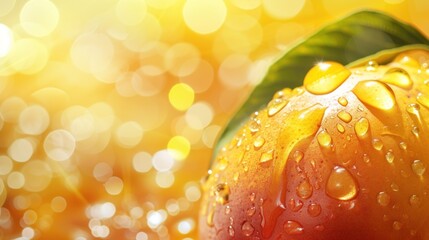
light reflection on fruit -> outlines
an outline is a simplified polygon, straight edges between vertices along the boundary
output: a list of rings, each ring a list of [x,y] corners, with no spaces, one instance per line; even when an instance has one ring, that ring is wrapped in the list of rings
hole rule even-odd
[[[357,8],[328,1],[299,1],[282,11],[284,2],[276,0],[211,0],[204,4],[195,0],[110,0],[106,1],[2,0],[0,4],[0,206],[0,238],[51,239],[57,238],[78,240],[98,238],[117,239],[197,239],[197,218],[201,194],[200,177],[205,175],[214,142],[223,125],[244,99],[251,88],[259,81],[274,58],[293,41],[310,33],[323,24]],[[425,1],[386,1],[365,1],[368,7],[385,10],[405,20],[415,23],[427,33]],[[229,228],[230,237],[239,230],[250,236],[254,230],[249,221],[240,229]],[[266,148],[260,164],[271,164],[276,152]],[[271,114],[275,115],[287,105],[286,101],[271,102]],[[220,202],[226,203],[229,186],[220,186],[217,196]],[[363,119],[355,128],[364,138],[369,129]],[[413,171],[422,175],[426,168],[417,158],[413,164]],[[254,205],[246,211],[252,216],[259,207],[259,200],[253,196]],[[255,150],[268,145],[267,139],[258,139],[254,143]],[[298,234],[300,226],[291,221],[285,228]],[[416,98],[424,106],[428,106],[429,100],[422,94]],[[409,202],[417,206],[421,200],[418,195],[410,197]],[[252,130],[256,132],[262,127],[256,118]],[[315,216],[319,208],[315,205],[307,210]],[[392,83],[396,77],[386,76],[385,82]],[[409,87],[402,77],[399,85]],[[232,178],[238,182],[240,177],[237,172]],[[297,163],[304,156],[296,154]],[[337,100],[346,106],[348,100]],[[400,223],[395,223],[396,228],[402,227]],[[207,211],[213,211],[212,205]]]

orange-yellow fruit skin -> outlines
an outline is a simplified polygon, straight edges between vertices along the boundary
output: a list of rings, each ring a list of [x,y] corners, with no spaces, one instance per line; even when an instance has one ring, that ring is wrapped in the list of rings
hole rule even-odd
[[[306,240],[408,240],[424,240],[429,238],[429,107],[417,99],[418,95],[429,96],[429,67],[429,52],[414,51],[403,54],[387,65],[353,68],[340,85],[314,93],[307,91],[305,86],[292,90],[286,89],[276,95],[288,104],[273,103],[253,116],[241,129],[230,143],[226,145],[216,158],[210,174],[203,185],[204,192],[200,214],[199,227],[200,239],[283,239]],[[401,72],[388,76],[388,80],[384,81],[389,70],[396,68],[405,71],[411,82],[407,82]],[[224,189],[227,184],[228,192],[219,192],[219,185]],[[279,105],[281,109],[269,109]],[[395,76],[399,77],[396,85]]]

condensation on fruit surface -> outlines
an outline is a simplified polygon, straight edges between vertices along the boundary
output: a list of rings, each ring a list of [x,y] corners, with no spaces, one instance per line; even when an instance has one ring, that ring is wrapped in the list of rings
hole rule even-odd
[[[210,216],[212,227],[222,227],[227,221],[229,237],[252,236],[262,238],[276,237],[306,239],[314,233],[333,234],[335,219],[348,218],[346,213],[368,208],[368,223],[378,224],[404,238],[420,239],[424,231],[419,226],[421,219],[405,214],[412,209],[422,209],[428,193],[424,186],[426,179],[426,167],[429,159],[425,149],[429,141],[427,124],[429,120],[429,72],[426,66],[429,61],[429,52],[416,51],[401,55],[385,66],[373,60],[361,67],[350,69],[334,62],[317,63],[305,78],[303,87],[278,91],[264,109],[254,113],[236,136],[220,153],[205,186],[228,182],[228,207],[223,211],[224,199],[219,201],[219,193],[207,195],[207,205],[200,214]],[[387,170],[383,179],[367,180],[377,174],[374,165],[380,165]],[[355,228],[364,226],[357,220]],[[244,198],[251,191],[250,199]],[[217,236],[224,236],[221,229]]]

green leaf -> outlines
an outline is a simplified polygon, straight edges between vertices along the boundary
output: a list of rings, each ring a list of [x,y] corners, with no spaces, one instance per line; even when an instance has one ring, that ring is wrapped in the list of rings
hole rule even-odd
[[[316,63],[322,61],[335,61],[346,65],[359,59],[376,53],[383,50],[396,48],[412,44],[422,44],[429,45],[429,40],[421,33],[416,29],[410,25],[399,21],[389,16],[379,12],[371,11],[360,11],[326,26],[314,34],[291,48],[279,59],[271,66],[263,80],[253,91],[239,110],[233,117],[228,124],[215,146],[213,159],[222,146],[229,142],[242,125],[253,112],[257,111],[266,105],[271,99],[275,92],[287,87],[293,88],[301,85],[306,73]]]

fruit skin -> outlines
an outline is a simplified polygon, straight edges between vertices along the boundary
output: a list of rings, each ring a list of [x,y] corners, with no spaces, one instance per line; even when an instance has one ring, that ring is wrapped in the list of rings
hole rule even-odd
[[[350,69],[351,74],[341,85],[334,89],[313,94],[306,90],[306,86],[292,90],[285,89],[277,93],[268,107],[253,115],[237,134],[235,138],[218,154],[210,174],[203,185],[204,192],[200,214],[199,229],[201,239],[236,239],[357,240],[429,239],[429,171],[424,171],[429,164],[429,97],[429,69],[429,51],[410,51],[397,56],[394,61],[383,67],[372,63],[367,66]],[[338,66],[325,73],[335,81],[337,69],[345,70]],[[341,167],[347,174],[331,178],[331,174]],[[288,103],[276,112],[272,110],[273,106],[280,106],[279,97]],[[307,83],[325,75],[316,71]],[[366,121],[369,128],[365,135]]]

